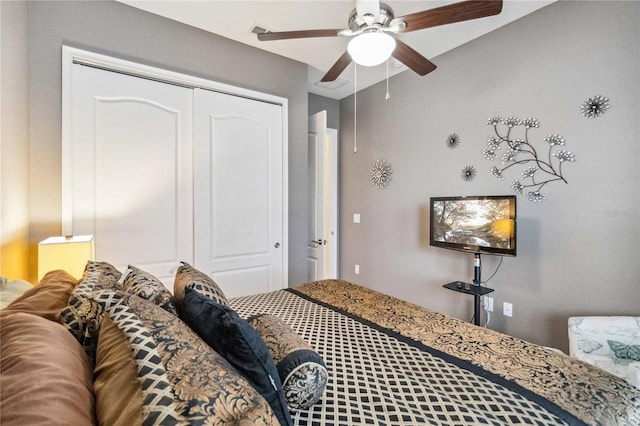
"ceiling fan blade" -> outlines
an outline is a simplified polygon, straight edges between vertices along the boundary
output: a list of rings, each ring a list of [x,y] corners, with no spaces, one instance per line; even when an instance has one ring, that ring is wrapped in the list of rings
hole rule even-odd
[[[392,20],[391,25],[402,22],[406,22],[406,27],[403,32],[409,32],[442,25],[485,17],[496,15],[502,11],[503,0],[469,0],[467,1],[452,4],[411,14]]]
[[[396,39],[396,47],[392,54],[392,56],[404,64],[418,74],[422,76],[436,69],[436,65],[424,57],[419,53],[400,40]]]
[[[319,37],[329,37],[338,36],[342,29],[322,29],[320,30],[300,30],[296,31],[274,32],[266,32],[257,34],[257,38],[261,41],[266,41],[290,39],[308,38]]]
[[[323,77],[320,82],[327,82],[334,81],[346,68],[352,61],[351,57],[348,52],[345,52]]]

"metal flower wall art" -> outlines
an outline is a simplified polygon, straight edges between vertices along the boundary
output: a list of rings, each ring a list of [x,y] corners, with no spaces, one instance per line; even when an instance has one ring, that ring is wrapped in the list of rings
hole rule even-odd
[[[390,184],[392,171],[390,163],[384,160],[376,160],[370,172],[372,184],[380,189],[383,189]]]
[[[471,165],[467,165],[462,169],[460,174],[463,181],[470,182],[474,180],[477,174],[476,168],[475,167]]]
[[[587,99],[580,107],[582,113],[584,117],[591,119],[596,118],[604,114],[609,107],[610,109],[609,100],[607,97],[599,96],[599,95]]]
[[[445,142],[447,147],[450,149],[454,149],[458,147],[460,143],[460,138],[456,133],[452,133],[447,137]]]
[[[572,152],[559,148],[565,146],[565,139],[557,134],[552,134],[541,139],[549,148],[539,153],[529,139],[529,131],[533,128],[539,128],[539,121],[534,118],[523,118],[511,117],[504,119],[498,116],[491,117],[487,124],[493,126],[495,135],[489,136],[487,148],[482,151],[484,158],[488,160],[496,160],[499,155],[498,151],[505,145],[505,151],[501,156],[502,167],[495,166],[491,167],[491,174],[503,181],[505,172],[512,168],[522,167],[520,177],[514,180],[511,187],[517,195],[523,195],[526,189],[526,197],[533,202],[542,202],[545,198],[541,191],[549,183],[559,181],[568,183],[563,174],[562,166],[566,162],[575,162],[575,157]]]

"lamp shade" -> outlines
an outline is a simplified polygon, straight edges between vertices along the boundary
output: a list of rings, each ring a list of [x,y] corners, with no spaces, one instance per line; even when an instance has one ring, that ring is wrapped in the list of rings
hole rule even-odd
[[[358,35],[349,42],[347,49],[352,59],[358,64],[364,66],[373,66],[378,65],[389,59],[396,46],[396,40],[391,36],[382,32],[369,32]]]
[[[62,236],[50,237],[42,241],[38,245],[38,282],[48,272],[52,270],[60,269],[64,270],[77,279],[82,277],[87,260],[94,260],[94,240],[92,235],[83,235],[79,236]]]

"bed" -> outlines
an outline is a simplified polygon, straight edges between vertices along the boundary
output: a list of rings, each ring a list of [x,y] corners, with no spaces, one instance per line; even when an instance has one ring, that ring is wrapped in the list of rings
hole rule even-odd
[[[326,370],[326,380],[316,400],[305,406],[289,406],[284,421],[278,415],[272,399],[241,370],[253,360],[235,362],[226,349],[215,346],[224,332],[212,323],[214,317],[201,311],[189,318],[183,311],[194,297],[212,307],[225,297],[213,282],[197,270],[185,275],[183,265],[176,274],[175,295],[148,290],[153,278],[141,271],[121,277],[115,268],[96,262],[79,282],[60,270],[46,275],[42,282],[0,312],[1,376],[2,395],[1,424],[56,424],[57,420],[71,424],[246,424],[347,425],[640,425],[640,391],[603,370],[554,351],[450,317],[346,281],[325,280],[264,294],[228,299],[221,306],[243,325],[268,315],[283,323],[318,356]],[[90,328],[64,318],[77,301],[82,301],[76,312],[95,322]]]
[[[330,373],[324,398],[308,409],[291,413],[296,425],[342,424],[415,425],[438,424],[444,425],[511,424],[560,425],[566,424],[640,425],[640,392],[625,382],[597,368],[546,348],[453,318],[345,281],[327,280],[302,285],[293,289],[233,299],[230,304],[244,317],[264,311],[280,317],[315,347],[325,360]]]

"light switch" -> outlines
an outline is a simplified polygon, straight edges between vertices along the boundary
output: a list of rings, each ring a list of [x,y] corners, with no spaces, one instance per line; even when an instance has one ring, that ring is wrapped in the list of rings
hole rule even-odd
[[[353,216],[353,222],[356,223],[360,223],[360,214],[356,213],[354,213]]]

